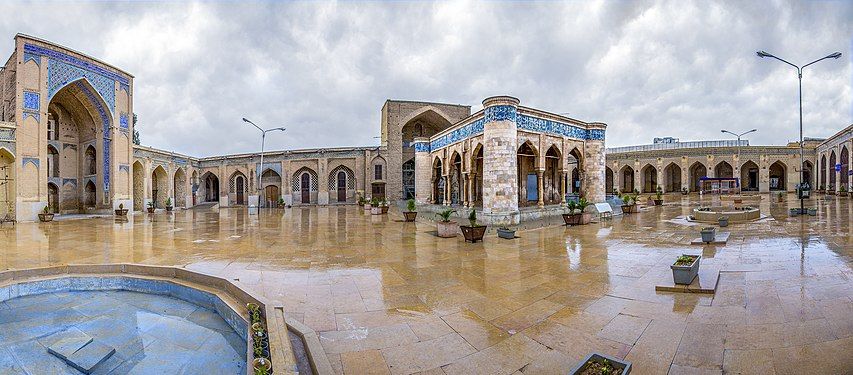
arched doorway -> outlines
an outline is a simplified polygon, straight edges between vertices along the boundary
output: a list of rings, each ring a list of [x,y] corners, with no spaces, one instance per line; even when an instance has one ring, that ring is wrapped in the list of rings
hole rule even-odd
[[[203,184],[204,202],[219,202],[220,190],[219,184],[219,180],[217,176],[211,172],[206,172],[203,176]]]
[[[671,161],[664,169],[664,192],[681,192],[681,168],[675,163]]]
[[[197,196],[197,192],[199,188],[199,184],[198,173],[197,171],[193,170],[191,178],[191,184],[192,200],[191,204],[194,206],[197,204],[198,200]]]
[[[642,192],[647,193],[652,193],[656,192],[657,186],[657,169],[650,164],[648,164],[641,169],[641,176]]]
[[[88,209],[93,209],[96,205],[96,188],[94,183],[90,179],[85,186],[84,203],[84,207]]]
[[[460,204],[463,199],[462,188],[463,184],[462,179],[462,157],[457,153],[455,151],[451,157],[450,184],[450,194],[451,204]]]
[[[819,172],[820,180],[820,184],[819,189],[823,190],[826,188],[827,176],[827,162],[826,155],[821,155],[821,159],[819,165],[820,167]]]
[[[295,172],[293,176],[292,191],[294,194],[294,203],[307,204],[316,203],[316,199],[318,188],[317,179],[317,175],[314,170],[307,167],[303,167]],[[296,201],[298,197],[298,203]]]
[[[175,207],[186,207],[186,185],[187,183],[186,178],[186,174],[183,168],[178,168],[175,173],[173,180],[174,204]]]
[[[785,164],[780,161],[776,161],[776,162],[770,165],[769,172],[769,189],[772,191],[782,191],[786,190],[786,168]]]
[[[438,109],[430,106],[426,106],[416,110],[405,118],[401,119],[403,126],[401,127],[400,134],[402,147],[400,161],[402,169],[402,198],[409,199],[415,198],[415,180],[416,182],[414,159],[415,153],[413,140],[417,137],[429,138],[441,131],[450,127],[453,121],[447,117]],[[376,184],[377,190],[375,196],[385,196],[385,184]],[[373,180],[382,180],[380,177]],[[431,182],[434,186],[435,181]]]
[[[538,177],[536,173],[536,161],[538,158],[538,153],[530,142],[524,142],[519,148],[517,152],[517,161],[518,179],[519,193],[518,200],[519,206],[529,206],[536,205],[539,199],[538,182]]]
[[[445,186],[443,175],[442,162],[440,158],[436,157],[434,161],[432,170],[433,192],[433,202],[436,204],[444,204]]]
[[[475,173],[471,190],[473,195],[471,204],[474,206],[482,206],[483,194],[483,177],[484,173],[483,166],[483,148],[482,144],[479,144],[474,148],[472,164],[473,168],[472,172]]]
[[[348,166],[340,165],[330,172],[328,178],[328,188],[330,195],[330,200],[333,200],[339,203],[344,203],[353,201],[355,192],[355,176],[352,170]]]
[[[814,171],[813,165],[810,161],[806,160],[804,163],[803,176],[803,182],[807,183],[813,190],[815,187],[812,180],[813,176],[813,169]]]
[[[572,170],[569,182],[570,190],[573,194],[581,195],[583,194],[581,181],[582,177],[582,172],[584,168],[584,164],[581,151],[574,147],[568,154],[567,161],[570,169],[572,166],[576,167]]]
[[[698,162],[694,162],[689,169],[691,186],[690,187],[690,191],[697,192],[701,190],[701,180],[703,177],[707,177],[707,169],[704,164]]]
[[[403,196],[406,200],[415,198],[415,162],[413,158],[403,163],[402,168]]]
[[[740,169],[741,189],[743,191],[759,191],[759,168],[757,164],[750,160],[742,165]]]
[[[836,190],[836,175],[835,171],[836,159],[836,155],[833,150],[830,154],[829,161],[828,170],[827,168],[829,179],[829,184],[827,189],[834,191]]]
[[[840,160],[841,168],[839,177],[840,179],[840,187],[843,186],[847,191],[851,191],[849,184],[850,178],[848,174],[849,168],[849,152],[847,147],[843,146],[840,153]]]
[[[59,213],[59,190],[57,186],[52,183],[48,183],[48,205],[50,213]]]
[[[310,203],[310,175],[307,173],[303,173],[300,177],[300,191],[301,203]]]
[[[614,174],[611,168],[609,167],[605,167],[605,190],[606,194],[610,194],[614,193]]]
[[[562,166],[562,160],[560,151],[554,144],[547,149],[545,156],[545,170],[543,174],[543,182],[544,204],[559,204],[561,201],[561,184],[563,181],[561,164]]]
[[[169,196],[169,183],[166,171],[163,166],[157,166],[152,173],[152,199],[156,208],[164,208],[166,205],[166,201]]]
[[[47,170],[49,178],[60,178],[59,152],[52,145],[48,145],[47,150],[48,154],[47,163]]]
[[[620,173],[622,177],[622,183],[620,188],[622,193],[630,193],[634,191],[635,187],[635,183],[634,179],[635,173],[633,168],[627,165],[626,165],[621,169]]]
[[[261,176],[261,185],[263,188],[263,195],[261,203],[264,207],[276,207],[281,197],[280,193],[281,179],[280,174],[272,169],[265,169]]]
[[[733,168],[727,161],[722,161],[716,165],[714,169],[716,178],[734,178],[733,172]]]
[[[15,177],[16,173],[15,156],[6,148],[0,146],[0,219],[8,218],[9,219],[15,219],[16,185]]]

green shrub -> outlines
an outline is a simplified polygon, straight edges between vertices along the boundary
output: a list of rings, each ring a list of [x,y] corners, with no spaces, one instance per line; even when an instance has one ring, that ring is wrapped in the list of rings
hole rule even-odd
[[[407,210],[410,212],[415,212],[416,208],[416,204],[414,199],[409,199],[407,202]]]
[[[444,222],[449,222],[450,220],[450,216],[456,211],[452,209],[448,209],[438,213],[438,216],[441,217],[441,221]]]

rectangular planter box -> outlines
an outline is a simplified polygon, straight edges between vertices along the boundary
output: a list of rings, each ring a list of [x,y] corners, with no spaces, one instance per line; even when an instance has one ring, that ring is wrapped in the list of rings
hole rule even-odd
[[[673,279],[675,284],[689,285],[698,274],[700,260],[702,256],[696,256],[696,258],[692,264],[688,266],[683,266],[671,265],[671,269],[673,274]]]
[[[579,375],[583,373],[586,368],[588,362],[596,362],[600,363],[606,360],[612,367],[618,371],[617,374],[624,375],[630,374],[631,368],[631,362],[617,359],[607,355],[596,353],[591,353],[584,358],[580,363],[570,370],[569,375]]]
[[[474,243],[478,241],[482,241],[486,230],[488,226],[465,226],[459,225],[462,232],[466,242],[470,242]]]

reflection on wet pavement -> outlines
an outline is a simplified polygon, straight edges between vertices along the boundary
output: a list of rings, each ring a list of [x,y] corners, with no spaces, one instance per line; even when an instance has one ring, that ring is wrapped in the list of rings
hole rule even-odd
[[[0,269],[75,263],[127,262],[178,266],[240,280],[284,307],[287,314],[316,330],[336,372],[350,374],[429,372],[436,374],[515,373],[564,373],[589,352],[598,352],[633,361],[635,374],[682,373],[853,373],[853,198],[838,198],[808,202],[819,209],[816,217],[788,217],[788,208],[797,204],[792,194],[786,203],[769,203],[765,197],[760,207],[768,219],[728,226],[732,234],[726,245],[690,246],[700,227],[682,220],[698,203],[697,197],[666,196],[666,205],[602,223],[570,228],[556,226],[520,231],[516,240],[501,240],[492,234],[483,243],[465,244],[461,237],[443,240],[428,233],[435,230],[432,222],[400,223],[401,214],[393,209],[389,216],[371,216],[352,205],[263,211],[260,216],[248,215],[245,209],[198,210],[132,215],[127,223],[105,218],[22,224],[0,228]],[[703,254],[702,266],[722,271],[716,295],[654,292],[655,282],[679,254]]]

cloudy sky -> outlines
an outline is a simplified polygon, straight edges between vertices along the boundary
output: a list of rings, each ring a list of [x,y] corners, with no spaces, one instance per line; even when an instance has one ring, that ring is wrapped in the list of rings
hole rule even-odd
[[[20,3],[0,2],[0,57],[12,54],[14,34],[20,32],[40,37],[92,55],[135,75],[135,106],[143,144],[198,156],[255,151],[259,148],[259,133],[239,120],[245,116],[266,127],[287,126],[287,132],[268,136],[267,149],[376,145],[380,127],[380,110],[385,99],[423,100],[472,105],[476,111],[485,96],[514,95],[528,106],[608,124],[608,147],[649,143],[655,136],[674,136],[684,140],[721,139],[720,128],[736,131],[758,128],[751,144],[779,144],[798,138],[796,72],[778,61],[755,57],[761,48],[800,65],[839,50],[843,58],[824,61],[806,69],[803,83],[806,136],[825,137],[852,123],[851,58],[853,50],[853,3],[842,1],[776,1],[690,2],[686,1],[456,2],[256,2],[148,3],[72,2]]]

